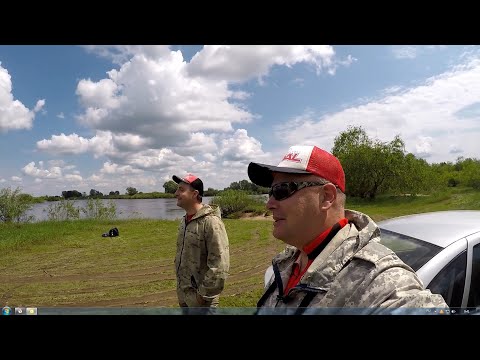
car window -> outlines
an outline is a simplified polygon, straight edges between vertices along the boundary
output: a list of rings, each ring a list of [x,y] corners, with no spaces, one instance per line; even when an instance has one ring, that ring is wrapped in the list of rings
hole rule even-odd
[[[381,228],[381,238],[380,243],[381,243],[395,252],[401,260],[411,267],[415,272],[419,269],[428,261],[443,249],[440,247],[421,240]]]
[[[476,307],[480,306],[480,244],[473,246],[472,263],[472,270],[471,277],[470,292],[467,307]]]
[[[466,251],[463,251],[437,274],[427,287],[432,293],[441,294],[449,307],[461,307],[464,289],[466,268],[467,255]]]

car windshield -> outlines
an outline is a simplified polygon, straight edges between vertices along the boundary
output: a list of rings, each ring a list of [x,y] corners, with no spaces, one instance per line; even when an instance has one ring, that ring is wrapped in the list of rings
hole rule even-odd
[[[442,248],[427,242],[401,234],[384,229],[381,228],[381,243],[395,252],[399,258],[412,268],[415,272],[419,269],[439,252],[443,249]]]

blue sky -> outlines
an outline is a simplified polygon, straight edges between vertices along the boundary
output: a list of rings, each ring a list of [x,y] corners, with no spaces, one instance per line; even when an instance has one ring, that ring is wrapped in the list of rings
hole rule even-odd
[[[247,166],[250,161],[277,164],[290,145],[315,145],[330,151],[335,137],[350,126],[361,125],[372,138],[390,142],[398,133],[406,143],[406,150],[430,162],[455,161],[459,156],[480,158],[480,46],[332,46],[326,45],[236,46],[44,46],[31,46],[0,46],[0,188],[13,187],[34,195],[59,195],[65,190],[88,192],[93,189],[106,193],[119,190],[122,194],[129,185],[142,192],[163,191],[163,185],[174,174],[194,173],[203,179],[206,187],[221,189],[236,181],[247,179]]]

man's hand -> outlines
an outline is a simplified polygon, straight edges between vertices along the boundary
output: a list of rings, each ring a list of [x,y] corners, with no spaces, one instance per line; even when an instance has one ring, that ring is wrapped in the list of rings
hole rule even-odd
[[[206,301],[204,300],[202,296],[201,296],[197,293],[196,292],[196,296],[197,302],[201,305],[205,305],[206,303]]]

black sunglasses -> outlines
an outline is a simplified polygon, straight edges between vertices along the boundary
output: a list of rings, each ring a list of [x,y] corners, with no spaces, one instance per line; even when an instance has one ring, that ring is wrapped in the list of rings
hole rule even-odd
[[[269,192],[269,197],[273,196],[275,200],[279,201],[287,198],[291,196],[296,192],[304,188],[314,186],[322,186],[328,184],[328,182],[282,182],[276,184],[272,186]]]

